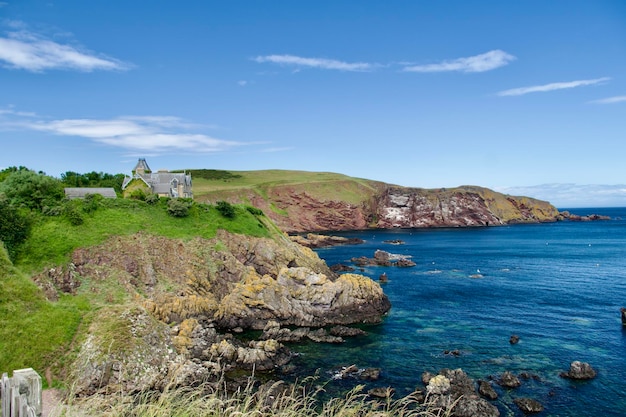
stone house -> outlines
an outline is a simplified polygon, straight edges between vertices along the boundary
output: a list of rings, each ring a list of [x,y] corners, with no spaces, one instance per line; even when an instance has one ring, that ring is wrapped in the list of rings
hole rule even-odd
[[[141,189],[147,194],[154,193],[161,197],[165,197],[178,198],[178,197],[189,198],[193,198],[191,174],[170,172],[167,170],[160,170],[156,172],[152,172],[144,158],[140,158],[130,177],[125,177],[122,186],[124,196],[128,196],[132,192],[137,189]]]

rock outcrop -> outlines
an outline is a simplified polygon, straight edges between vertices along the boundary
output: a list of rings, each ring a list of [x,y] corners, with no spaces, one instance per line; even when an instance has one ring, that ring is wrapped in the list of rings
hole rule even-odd
[[[461,369],[449,370],[451,369],[443,369],[436,375],[426,373],[421,377],[426,386],[426,397],[430,405],[436,408],[443,410],[443,414],[460,417],[498,417],[500,413],[497,407],[478,395],[476,391],[475,382]]]
[[[342,181],[314,182],[305,182],[301,184],[268,184],[263,186],[263,192],[256,192],[252,189],[245,190],[237,189],[228,194],[221,190],[214,196],[210,193],[199,198],[209,201],[218,197],[233,203],[250,203],[259,208],[283,230],[292,234],[306,232],[352,230],[375,228],[463,227],[499,225],[517,223],[551,222],[563,219],[556,208],[547,202],[530,198],[505,195],[482,187],[464,186],[448,189],[429,189],[402,187],[373,181],[348,179]]]
[[[578,380],[585,380],[592,379],[596,377],[597,373],[592,367],[591,365],[585,362],[577,361],[573,361],[570,365],[569,371],[560,373],[560,376],[566,378]]]
[[[73,367],[77,395],[118,390],[135,392],[162,387],[168,384],[195,384],[214,378],[232,369],[272,370],[284,365],[292,358],[289,350],[281,341],[297,340],[298,330],[281,329],[280,325],[306,328],[301,336],[317,342],[341,342],[343,337],[331,334],[321,327],[359,323],[377,323],[391,307],[379,284],[364,276],[353,274],[336,275],[311,249],[298,245],[282,234],[275,239],[256,238],[219,231],[214,239],[177,240],[143,234],[113,237],[102,245],[75,250],[68,264],[44,272],[35,278],[52,300],[61,292],[91,291],[94,297],[103,299],[103,306],[92,320]],[[263,329],[269,330],[263,339],[244,342],[229,334],[249,329]],[[359,334],[359,330],[336,327],[337,334],[350,336]]]

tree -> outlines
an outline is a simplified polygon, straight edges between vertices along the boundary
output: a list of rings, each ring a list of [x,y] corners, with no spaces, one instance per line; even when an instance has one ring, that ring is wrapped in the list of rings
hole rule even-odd
[[[61,181],[55,178],[29,170],[17,170],[9,175],[0,185],[0,192],[4,194],[11,204],[20,207],[26,207],[30,209],[36,209],[41,211],[44,207],[58,205],[60,201],[64,198],[64,190]]]

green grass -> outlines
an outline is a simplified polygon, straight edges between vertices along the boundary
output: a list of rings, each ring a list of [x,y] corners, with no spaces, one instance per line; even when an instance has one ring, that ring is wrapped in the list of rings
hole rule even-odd
[[[66,370],[95,310],[108,305],[123,305],[130,301],[131,294],[116,280],[99,281],[83,280],[75,295],[61,295],[59,301],[53,302],[46,299],[43,292],[29,277],[49,268],[67,264],[73,251],[78,248],[101,244],[112,236],[133,234],[140,231],[155,235],[186,240],[197,237],[214,238],[218,229],[259,237],[277,236],[280,232],[263,214],[254,215],[243,206],[235,206],[235,216],[231,219],[224,218],[212,205],[194,204],[187,217],[178,218],[168,215],[166,201],[151,205],[141,201],[118,199],[101,201],[95,210],[88,212],[80,211],[84,223],[73,226],[66,216],[37,216],[30,236],[21,247],[15,264],[11,263],[4,246],[0,242],[0,372],[9,372],[26,367],[32,367],[43,376],[49,368],[53,381],[61,380],[61,374]],[[81,202],[72,202],[78,209],[82,210]]]
[[[358,205],[362,203],[376,192],[377,183],[370,180],[350,177],[342,174],[323,172],[317,172],[282,170],[262,170],[260,171],[231,171],[233,177],[226,180],[211,180],[204,178],[194,178],[194,196],[199,201],[211,201],[239,199],[239,201],[244,201],[251,196],[256,194],[266,200],[270,200],[272,192],[287,187],[294,193],[305,193],[321,201],[343,201]],[[273,210],[280,214],[278,210],[273,208]]]
[[[0,372],[12,372],[13,370],[31,367],[44,376],[47,367],[63,368],[63,363],[59,361],[69,347],[86,311],[90,309],[89,302],[83,297],[64,296],[57,302],[51,302],[45,299],[42,292],[29,278],[10,263],[4,247],[0,245]]]
[[[30,237],[20,249],[20,253],[15,264],[26,273],[39,273],[42,268],[58,265],[69,261],[69,257],[73,250],[80,247],[88,247],[102,243],[111,236],[131,235],[140,231],[155,235],[186,240],[196,237],[211,238],[215,236],[218,229],[259,237],[269,237],[271,233],[262,216],[255,216],[243,207],[237,206],[235,219],[227,219],[218,212],[215,207],[203,204],[194,204],[187,217],[178,218],[170,216],[167,212],[165,202],[151,205],[141,201],[118,199],[105,200],[97,210],[83,215],[85,223],[74,227],[64,216],[40,217],[34,226]]]

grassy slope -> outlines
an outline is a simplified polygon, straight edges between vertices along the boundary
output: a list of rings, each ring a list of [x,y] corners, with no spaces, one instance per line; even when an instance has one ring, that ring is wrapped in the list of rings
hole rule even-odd
[[[384,186],[404,188],[371,180],[355,178],[340,174],[323,172],[268,170],[259,171],[223,171],[233,176],[226,179],[212,179],[196,178],[193,185],[195,198],[199,201],[217,201],[221,199],[249,203],[252,197],[260,197],[267,201],[271,209],[284,216],[289,215],[274,206],[270,196],[279,194],[283,191],[295,194],[304,193],[320,201],[344,201],[358,206],[366,202]],[[461,186],[453,188],[424,189],[413,187],[419,189],[422,196],[432,201],[434,205],[441,199],[459,192],[470,192],[480,194],[492,212],[505,221],[516,220],[520,211],[508,200],[511,196],[505,195],[486,188],[475,186]],[[550,203],[526,197],[513,197],[519,205],[526,205],[539,220],[551,220],[559,213]]]
[[[212,179],[194,178],[193,182],[194,196],[198,201],[213,201],[233,195],[251,193],[267,198],[267,191],[273,188],[290,187],[304,190],[314,197],[320,200],[340,200],[352,203],[359,203],[375,192],[378,182],[369,180],[350,177],[342,174],[323,172],[291,171],[286,170],[262,170],[258,171],[229,171],[239,177],[228,179]]]
[[[32,282],[30,278],[12,265],[2,245],[0,247],[0,371],[5,372],[30,367],[44,375],[46,367],[63,367],[63,354],[70,345],[83,316],[89,309],[89,302],[84,298],[67,296],[63,297],[57,302],[53,303],[46,300],[41,290]]]
[[[84,224],[74,227],[64,216],[40,217],[33,229],[30,237],[21,248],[20,255],[14,265],[10,262],[4,246],[0,244],[0,373],[31,366],[43,376],[47,368],[51,368],[54,375],[59,376],[71,357],[72,343],[80,329],[85,330],[94,311],[109,303],[125,303],[129,298],[122,288],[104,288],[94,293],[116,294],[107,300],[79,289],[78,296],[63,295],[57,302],[49,302],[29,277],[46,269],[68,263],[73,249],[100,244],[112,235],[128,235],[141,231],[145,233],[186,240],[196,237],[212,238],[218,229],[255,236],[272,236],[279,232],[264,216],[254,216],[243,207],[237,206],[235,219],[225,218],[212,206],[194,204],[187,218],[175,218],[167,214],[166,206],[163,202],[152,206],[140,201],[116,199],[103,201],[96,211],[84,214]],[[113,284],[84,282],[84,288],[96,285],[108,286]]]

